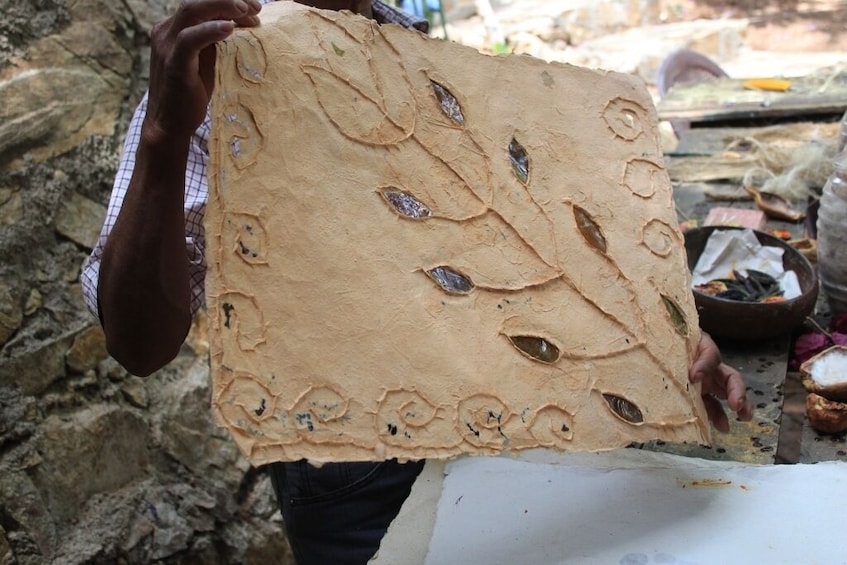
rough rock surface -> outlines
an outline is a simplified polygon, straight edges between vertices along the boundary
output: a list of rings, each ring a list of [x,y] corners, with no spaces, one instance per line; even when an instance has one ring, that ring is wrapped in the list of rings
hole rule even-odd
[[[209,375],[203,331],[195,331],[178,360],[146,380],[131,376],[106,354],[103,332],[82,304],[78,270],[100,231],[127,121],[146,85],[150,27],[176,6],[172,0],[130,0],[121,4],[99,0],[0,0],[0,201],[0,564],[84,563],[285,563],[291,559],[267,474],[248,466],[226,433],[214,425],[209,408]]]

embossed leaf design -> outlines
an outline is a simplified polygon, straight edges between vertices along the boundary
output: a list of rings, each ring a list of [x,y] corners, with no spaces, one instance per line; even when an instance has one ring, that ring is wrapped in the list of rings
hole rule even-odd
[[[455,171],[486,204],[486,194],[479,186],[497,187],[488,205],[491,212],[451,226],[434,223],[440,234],[447,230],[449,237],[438,238],[440,248],[448,250],[449,262],[426,272],[444,291],[453,294],[468,294],[473,288],[523,290],[532,285],[544,284],[564,275],[567,283],[595,307],[595,315],[611,321],[616,338],[609,344],[589,347],[576,337],[577,345],[567,342],[569,358],[589,357],[605,350],[621,351],[637,346],[636,329],[640,322],[633,289],[614,262],[607,257],[607,242],[601,226],[586,209],[572,206],[573,220],[583,241],[573,241],[535,197],[530,177],[531,157],[526,147],[514,136],[506,148],[508,164],[519,183],[499,183],[494,179],[476,179],[463,173],[469,166],[476,171],[488,171],[484,163],[474,163],[476,156],[487,158],[486,151],[475,140],[475,130],[441,125],[445,116],[456,126],[455,118],[461,110],[454,92],[449,91],[441,80],[429,76],[429,83],[439,101],[438,107],[427,101],[428,107],[441,114],[442,119],[421,119],[411,139],[418,142],[428,154],[421,159],[435,158]],[[550,340],[525,340],[511,343],[523,354],[541,362],[554,363],[562,356]],[[578,265],[582,272],[567,276],[571,264]],[[611,282],[601,285],[594,284],[597,279]],[[494,233],[486,235],[486,226],[490,226]],[[559,256],[559,245],[568,252]],[[461,120],[464,125],[466,117],[463,112]]]
[[[244,169],[253,164],[264,147],[265,140],[263,132],[259,129],[252,111],[247,107],[241,104],[231,104],[225,111],[225,118],[222,123],[222,128],[225,133],[226,138],[230,140],[229,155],[238,169]]]
[[[552,358],[552,351],[548,346],[553,345],[559,350],[557,363],[563,360],[596,359],[611,355],[617,355],[638,347],[640,341],[638,337],[583,296],[574,288],[560,278],[543,284],[546,293],[528,293],[532,299],[533,312],[512,309],[510,305],[516,296],[501,301],[502,311],[506,318],[502,324],[501,333],[505,336],[528,336],[545,339],[548,343],[545,347],[548,355]],[[570,320],[591,320],[590,324],[574,324]],[[529,355],[528,351],[520,351],[521,354]]]
[[[393,145],[405,139],[411,134],[415,120],[414,109],[410,106],[401,107],[395,115],[389,115],[385,106],[381,100],[372,98],[356,86],[339,76],[333,71],[317,66],[305,66],[304,71],[313,82],[320,106],[341,133],[353,140],[374,145]]]
[[[301,66],[314,85],[319,104],[328,117],[341,133],[353,140],[372,145],[393,145],[409,137],[415,127],[416,109],[408,78],[401,63],[384,55],[394,52],[394,48],[373,22],[351,19],[345,22],[335,21],[319,42],[323,57],[316,57],[314,63]],[[374,60],[382,60],[384,64],[374,64]],[[315,18],[325,18],[318,14],[311,14]]]
[[[468,118],[462,111],[457,99],[443,85],[446,82],[443,77],[431,76],[425,72],[425,83],[415,84],[412,92],[419,112],[419,118],[416,122],[413,140],[434,160],[438,162],[438,167],[446,167],[456,176],[456,180],[451,182],[450,191],[469,191],[483,204],[487,206],[491,204],[493,185],[493,173],[488,153],[477,140],[473,132],[466,127]],[[456,101],[455,107],[450,98],[446,98],[443,106],[439,99],[439,93],[448,94]],[[454,110],[461,112],[461,125],[454,119],[459,117]],[[438,91],[434,85],[442,86],[442,90]]]
[[[497,215],[490,212],[464,221],[451,221],[438,217],[427,220],[431,244],[442,250],[449,259],[450,267],[472,279],[475,288],[517,290],[546,283],[560,276],[560,271],[544,262],[514,228]]]
[[[261,264],[266,262],[267,244],[267,234],[263,223],[259,217],[251,214],[235,213],[228,213],[226,217],[222,232],[227,248],[231,249],[242,260],[251,264]]]
[[[385,183],[374,187],[379,192],[391,191],[404,192],[412,196],[424,205],[432,212],[432,216],[459,221],[465,221],[485,214],[488,209],[486,205],[468,186],[465,179],[452,167],[424,149],[417,141],[415,133],[413,138],[390,148],[390,152],[386,152],[386,165],[390,168],[402,171],[401,178],[388,178]],[[412,162],[425,163],[425,167],[403,167],[402,162]],[[450,133],[462,130],[450,129]]]
[[[645,147],[650,140],[630,144],[650,125],[629,100],[613,100],[598,117],[605,101],[590,100],[591,111],[556,105],[551,114],[574,119],[566,122],[537,123],[538,116],[515,105],[515,113],[503,111],[510,98],[495,101],[496,88],[477,96],[477,84],[455,74],[460,68],[438,62],[423,48],[407,59],[401,40],[394,52],[385,37],[394,37],[362,18],[340,18],[335,30],[314,26],[313,48],[290,60],[285,79],[299,75],[296,87],[285,88],[283,100],[292,126],[298,121],[316,129],[300,129],[285,141],[332,139],[332,145],[319,146],[335,151],[360,172],[339,180],[348,162],[334,170],[324,192],[332,206],[316,207],[323,225],[349,227],[342,221],[374,229],[325,232],[351,235],[339,248],[298,236],[288,258],[316,256],[308,266],[329,267],[327,290],[298,275],[290,303],[311,301],[301,314],[298,303],[292,325],[312,323],[306,317],[318,319],[313,335],[331,336],[333,362],[345,368],[333,374],[354,376],[374,369],[374,386],[364,385],[368,396],[356,396],[343,380],[337,390],[317,385],[324,377],[299,370],[308,364],[295,355],[289,371],[299,390],[286,391],[281,380],[271,383],[285,414],[278,418],[283,456],[297,456],[298,449],[288,449],[291,431],[310,447],[304,452],[327,454],[327,446],[349,443],[357,457],[408,456],[411,450],[439,456],[468,451],[468,444],[492,451],[533,445],[582,447],[580,429],[597,407],[634,426],[666,415],[653,413],[649,402],[656,392],[647,374],[671,379],[677,351],[687,345],[675,335],[689,333],[680,301],[642,291],[640,272],[617,262],[631,248],[641,253],[634,259],[672,253],[679,242],[658,223],[638,233],[646,214],[652,214],[652,189],[663,189]],[[223,295],[212,315],[231,333],[240,333],[239,347],[254,346],[253,359],[268,353],[260,310]],[[232,223],[226,252],[258,262],[264,254],[259,233]],[[394,291],[347,286],[344,274],[368,272],[370,256]],[[634,202],[632,219],[640,223],[619,230],[615,198]],[[597,128],[596,159],[581,159],[588,154],[577,126]],[[270,401],[251,404],[231,414],[265,419]],[[351,441],[349,429],[363,421],[370,428],[360,442]],[[634,389],[626,369],[638,366],[645,384]],[[234,137],[233,155],[252,154],[242,146],[253,136]],[[437,379],[456,377],[460,385],[444,394]],[[361,342],[377,343],[374,357],[362,355]],[[269,339],[278,340],[278,318],[268,325]],[[674,414],[670,425],[684,421],[691,414]],[[413,380],[418,368],[435,377]],[[264,245],[271,261],[280,247]],[[652,425],[638,429],[639,437],[653,431]],[[552,88],[559,83],[548,76],[542,83]],[[359,335],[347,335],[351,319]],[[290,214],[291,225],[307,214]],[[270,208],[282,199],[260,200]],[[314,11],[324,21],[337,16]],[[264,218],[250,202],[245,209]],[[360,253],[344,253],[355,242]],[[375,300],[386,300],[383,308],[372,308]],[[362,206],[345,206],[361,196]],[[627,172],[621,167],[628,158],[633,165]],[[252,361],[245,351],[236,361]],[[272,270],[250,265],[255,273]],[[667,324],[653,333],[654,322]]]
[[[259,41],[250,33],[234,36],[232,39],[236,46],[236,61],[237,69],[241,77],[248,82],[259,83],[263,80],[267,70],[267,61],[263,43]]]

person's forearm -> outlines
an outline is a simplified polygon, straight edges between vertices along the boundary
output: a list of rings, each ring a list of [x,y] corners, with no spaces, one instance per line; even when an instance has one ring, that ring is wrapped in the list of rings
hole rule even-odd
[[[154,128],[145,125],[137,154],[134,171],[121,212],[104,248],[98,290],[101,315],[109,353],[133,374],[145,376],[166,364],[176,356],[190,326],[190,285],[185,240],[183,199],[185,170],[189,140],[157,135]]]

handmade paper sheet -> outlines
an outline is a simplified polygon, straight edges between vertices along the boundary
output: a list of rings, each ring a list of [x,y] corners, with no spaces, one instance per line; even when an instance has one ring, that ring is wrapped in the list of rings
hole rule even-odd
[[[700,334],[683,249],[657,135],[657,121],[649,94],[637,79],[517,56],[495,57],[393,25],[382,26],[356,15],[315,10],[288,1],[264,6],[260,28],[240,30],[218,47],[210,148],[210,195],[206,217],[211,353],[215,413],[253,463],[306,458],[317,461],[446,458],[463,453],[484,454],[542,446],[564,450],[600,450],[646,440],[709,442],[708,427],[699,393],[686,376]]]

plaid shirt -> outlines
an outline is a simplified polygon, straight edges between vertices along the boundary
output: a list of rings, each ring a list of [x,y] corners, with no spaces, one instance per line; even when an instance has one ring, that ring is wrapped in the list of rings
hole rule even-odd
[[[191,308],[193,313],[205,302],[204,281],[206,271],[205,252],[205,238],[203,222],[208,193],[207,175],[208,147],[211,119],[208,113],[203,123],[192,136],[186,165],[184,201],[185,231],[185,242],[191,282]],[[136,154],[140,140],[141,130],[147,107],[147,94],[145,94],[131,120],[125,141],[121,160],[114,183],[106,218],[97,243],[83,266],[80,277],[85,301],[88,307],[95,316],[99,316],[97,292],[103,247],[115,223],[124,200],[134,169]],[[379,0],[373,0],[373,17],[379,24],[392,23],[424,32],[428,31],[428,22],[401,12]],[[274,0],[262,0],[263,5]]]

